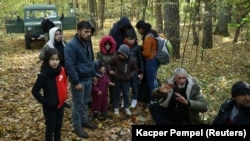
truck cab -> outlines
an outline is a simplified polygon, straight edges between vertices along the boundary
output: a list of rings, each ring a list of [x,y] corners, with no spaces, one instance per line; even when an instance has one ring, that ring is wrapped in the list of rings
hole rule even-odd
[[[55,26],[57,26],[63,30],[74,29],[76,28],[76,16],[66,17],[65,18],[63,14],[61,15],[63,16],[59,17],[57,9],[55,5],[49,4],[36,4],[32,5],[26,6],[24,8],[24,16],[22,20],[19,16],[16,20],[6,20],[6,32],[9,33],[24,33],[25,41],[25,45],[26,49],[30,49],[31,47],[31,43],[36,40],[44,40],[44,34],[41,25],[42,20],[43,20],[45,15],[48,14],[50,20],[54,22]]]

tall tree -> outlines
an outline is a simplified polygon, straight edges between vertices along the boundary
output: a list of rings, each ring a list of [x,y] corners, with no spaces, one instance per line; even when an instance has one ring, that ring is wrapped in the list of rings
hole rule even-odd
[[[101,14],[99,16],[100,22],[99,29],[102,30],[103,29],[103,25],[105,20],[104,16],[105,12],[105,0],[99,0],[99,12],[97,13]]]
[[[203,22],[204,26],[203,27],[204,32],[203,30],[203,36],[202,47],[208,49],[206,48],[211,48],[213,47],[212,32],[212,0],[205,0],[205,15],[202,17],[204,17]]]
[[[222,2],[225,0],[220,0],[221,2],[222,3],[218,6],[220,7],[217,25],[215,29],[214,34],[218,35],[229,36],[228,25],[231,21],[231,15],[232,15],[231,13],[232,7],[231,3]]]
[[[161,33],[162,31],[163,33],[163,24],[162,9],[162,0],[156,0],[155,8],[156,12],[155,10],[156,16],[156,30]]]
[[[89,0],[88,3],[89,1],[89,6],[90,16],[90,20],[95,27],[97,27],[96,20],[96,0]]]
[[[180,23],[179,6],[179,0],[168,0],[170,1],[166,2],[164,10],[165,12],[165,23],[164,25],[165,29],[164,29],[166,37],[171,41],[173,48],[173,58],[180,59]]]

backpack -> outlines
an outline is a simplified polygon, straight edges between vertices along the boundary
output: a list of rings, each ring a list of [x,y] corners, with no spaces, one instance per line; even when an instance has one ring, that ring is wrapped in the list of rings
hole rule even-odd
[[[171,42],[166,39],[162,37],[158,36],[159,37],[154,37],[157,41],[158,51],[156,55],[156,57],[159,63],[165,65],[163,64],[167,64],[170,63],[172,56],[172,46]]]

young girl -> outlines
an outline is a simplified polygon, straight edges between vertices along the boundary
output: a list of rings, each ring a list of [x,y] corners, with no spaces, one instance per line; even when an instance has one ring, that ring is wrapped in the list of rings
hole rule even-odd
[[[112,83],[107,74],[105,68],[104,63],[98,60],[95,60],[94,63],[97,80],[97,84],[93,84],[92,89],[92,100],[91,109],[93,116],[93,118],[98,118],[98,117],[100,113],[102,117],[106,118],[110,118],[112,117],[107,114],[108,108],[108,87],[114,85],[114,83]]]
[[[61,139],[61,133],[62,123],[64,111],[64,103],[67,97],[67,81],[65,72],[64,68],[60,65],[60,55],[57,49],[53,48],[48,48],[50,49],[46,50],[40,72],[32,89],[32,93],[36,100],[42,104],[43,112],[45,120],[46,127],[45,132],[45,140],[48,141],[52,141],[54,137],[54,141],[60,141]],[[41,90],[43,90],[43,93],[41,93]]]
[[[116,54],[116,43],[113,37],[109,35],[106,35],[102,37],[100,41],[99,48],[100,46],[99,52],[97,52],[97,56],[96,59],[100,61],[104,62],[105,67],[107,63],[111,58],[113,56]],[[112,105],[113,101],[113,87],[109,87],[109,104]],[[112,77],[109,78],[112,80]]]

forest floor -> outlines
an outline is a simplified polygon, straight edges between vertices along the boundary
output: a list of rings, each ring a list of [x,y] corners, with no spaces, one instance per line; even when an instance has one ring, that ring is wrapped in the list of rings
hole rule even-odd
[[[34,43],[32,49],[26,50],[24,44],[24,39],[23,34],[2,34],[0,38],[0,100],[1,104],[0,109],[0,141],[12,140],[21,141],[40,141],[44,139],[44,121],[41,106],[33,97],[31,93],[31,89],[39,71],[41,63],[37,57],[44,42]],[[232,43],[232,37],[213,36],[213,49],[203,49],[199,47],[192,46],[191,42],[187,42],[186,46],[182,40],[181,49],[181,59],[175,59],[170,64],[160,67],[158,74],[158,78],[162,81],[171,75],[171,72],[178,67],[185,67],[190,74],[198,79],[204,94],[208,100],[209,104],[209,111],[203,114],[203,119],[209,124],[218,111],[219,106],[225,99],[230,97],[230,92],[232,84],[238,80],[242,80],[250,82],[250,46],[249,42],[241,41],[237,43]],[[139,102],[137,108],[133,109],[131,117],[126,117],[123,112],[119,117],[114,117],[113,120],[95,121],[98,125],[98,129],[94,130],[87,130],[90,136],[89,141],[122,141],[131,140],[131,129],[132,125],[149,125],[154,124],[147,108],[143,108],[141,102]],[[71,108],[66,108],[65,112],[62,130],[62,141],[75,141],[82,140],[72,132],[71,117]],[[97,35],[93,36],[94,49],[97,53],[100,38],[105,34],[104,32]],[[75,31],[63,31],[67,42],[75,33]],[[71,104],[71,95],[69,91],[69,96],[68,103]],[[108,112],[112,115],[112,109]],[[186,37],[181,38],[185,39]]]

